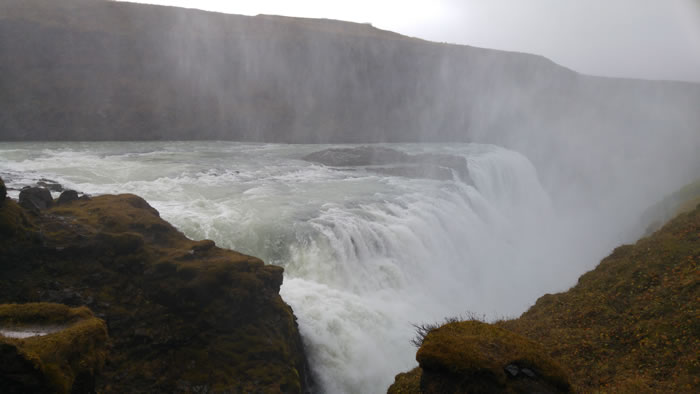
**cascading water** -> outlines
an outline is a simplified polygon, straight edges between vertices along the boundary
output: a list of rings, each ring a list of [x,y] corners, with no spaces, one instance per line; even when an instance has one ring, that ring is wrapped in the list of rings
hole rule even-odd
[[[564,289],[608,250],[607,233],[588,238],[582,248],[578,236],[582,230],[570,226],[577,216],[570,212],[556,212],[531,163],[521,154],[491,145],[389,145],[396,149],[411,152],[447,153],[466,157],[472,183],[455,180],[414,179],[377,174],[370,168],[331,168],[299,160],[306,154],[326,146],[185,142],[178,143],[0,144],[1,173],[11,188],[32,183],[39,177],[48,177],[70,188],[93,194],[133,192],[144,197],[168,220],[194,239],[211,238],[220,246],[233,248],[285,267],[285,278],[281,294],[295,310],[310,359],[322,390],[331,393],[358,393],[383,392],[397,374],[414,366],[413,324],[471,312],[492,317],[513,316],[523,311],[545,292]]]

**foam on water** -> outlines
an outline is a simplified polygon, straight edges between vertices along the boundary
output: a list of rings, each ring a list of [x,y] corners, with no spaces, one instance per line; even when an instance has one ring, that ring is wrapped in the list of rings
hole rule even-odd
[[[587,213],[555,212],[548,193],[541,187],[535,167],[521,154],[490,145],[393,145],[401,150],[458,154],[466,157],[473,183],[382,176],[365,169],[331,169],[299,160],[306,154],[327,146],[245,144],[210,142],[175,143],[0,144],[0,175],[9,178],[8,186],[17,187],[44,176],[71,188],[91,194],[132,192],[143,196],[168,220],[194,239],[213,238],[222,247],[230,247],[285,267],[285,279],[281,293],[296,313],[312,366],[324,391],[334,393],[383,393],[395,374],[415,365],[411,323],[429,322],[468,312],[492,316],[512,316],[524,311],[542,293],[564,289],[609,250],[603,234],[582,245],[577,235],[591,228],[574,228]]]

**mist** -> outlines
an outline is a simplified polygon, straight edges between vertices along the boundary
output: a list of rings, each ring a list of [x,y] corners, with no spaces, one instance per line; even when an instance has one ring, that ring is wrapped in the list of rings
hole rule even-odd
[[[541,56],[419,40],[359,23],[271,16],[237,16],[148,5],[94,1],[5,0],[0,6],[0,141],[149,141],[147,153],[129,146],[105,153],[102,146],[49,145],[49,149],[64,149],[69,159],[55,166],[53,153],[32,163],[7,161],[0,168],[17,176],[23,171],[46,171],[65,184],[92,193],[134,192],[143,195],[191,238],[212,238],[219,244],[253,254],[287,269],[282,294],[298,316],[322,390],[333,392],[365,392],[391,380],[392,375],[412,365],[411,323],[472,311],[492,317],[519,315],[542,294],[566,290],[619,244],[637,240],[649,226],[642,219],[649,207],[700,175],[700,84],[596,77],[575,72]],[[452,155],[468,160],[470,180],[383,179],[371,166],[332,168],[302,161],[305,154],[346,145],[385,144],[402,152]],[[164,168],[140,163],[141,155],[172,149],[188,159],[188,149],[152,141],[196,141],[198,152],[209,152],[221,168],[159,174]],[[133,167],[129,179],[110,175],[110,166],[100,169],[93,147],[108,162],[113,154]],[[231,190],[238,196],[196,196],[185,186]],[[308,196],[302,188],[275,188],[306,175],[313,180]],[[83,165],[96,167],[96,177],[78,177],[70,161],[84,160]],[[271,207],[310,204],[302,211],[265,211]],[[369,362],[379,349],[389,355],[384,367]],[[241,168],[242,176],[223,164],[228,160]],[[206,157],[194,156],[191,163],[209,163]],[[247,153],[260,149],[261,163]],[[230,223],[244,223],[251,236]],[[279,160],[297,172],[278,169]],[[248,208],[251,214],[240,213],[235,204]],[[174,169],[184,161],[168,158]],[[280,215],[283,226],[271,225]]]

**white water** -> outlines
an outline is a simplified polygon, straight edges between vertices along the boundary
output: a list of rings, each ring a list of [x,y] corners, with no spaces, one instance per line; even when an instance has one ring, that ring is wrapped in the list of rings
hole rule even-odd
[[[396,373],[413,368],[415,350],[409,342],[414,333],[411,323],[430,322],[469,312],[495,317],[518,315],[544,293],[564,290],[617,244],[625,224],[607,223],[602,213],[556,208],[531,163],[521,154],[490,145],[385,145],[411,152],[442,152],[466,156],[474,185],[461,182],[403,178],[376,174],[367,169],[333,169],[299,160],[303,155],[328,147],[316,145],[284,145],[207,142],[172,142],[168,143],[39,143],[0,144],[0,175],[15,189],[44,177],[85,193],[136,193],[148,200],[163,216],[193,239],[214,239],[219,246],[233,248],[285,267],[285,280],[280,294],[294,309],[314,372],[323,390],[330,393],[361,393],[384,392]]]
[[[21,328],[5,329],[0,328],[0,336],[4,336],[9,338],[13,338],[22,339],[29,338],[37,336],[43,336],[51,334],[60,331],[63,327],[52,326],[48,327],[25,327]]]

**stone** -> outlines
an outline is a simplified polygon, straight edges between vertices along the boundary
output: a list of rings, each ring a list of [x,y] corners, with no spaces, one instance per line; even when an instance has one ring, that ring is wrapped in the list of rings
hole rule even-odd
[[[507,373],[511,375],[510,376],[514,377],[518,375],[520,371],[520,370],[516,365],[510,364],[504,368]]]
[[[41,211],[50,208],[53,204],[53,199],[49,190],[44,188],[36,187],[28,187],[23,189],[22,189],[19,195],[19,202],[22,207],[31,211]]]
[[[56,204],[59,205],[65,204],[79,199],[79,196],[76,190],[67,190],[63,192],[62,192],[58,199],[57,198]]]

